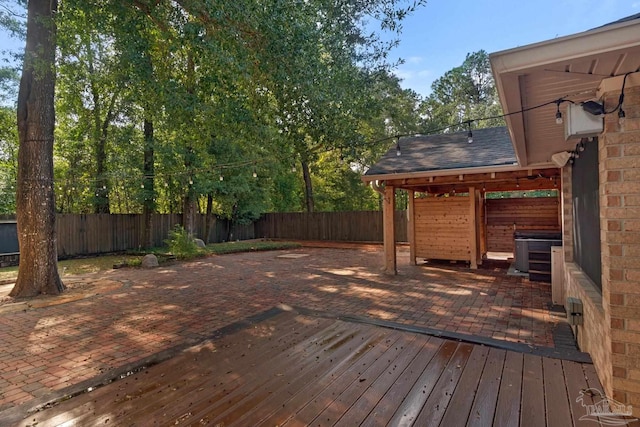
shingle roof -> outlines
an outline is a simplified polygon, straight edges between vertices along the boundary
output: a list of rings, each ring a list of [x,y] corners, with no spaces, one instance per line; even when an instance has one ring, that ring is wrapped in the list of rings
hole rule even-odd
[[[517,164],[514,150],[506,127],[473,129],[473,142],[469,145],[466,131],[436,135],[403,137],[399,141],[402,156],[397,156],[396,145],[392,147],[381,159],[366,172],[365,176],[414,173],[444,170],[511,165]]]

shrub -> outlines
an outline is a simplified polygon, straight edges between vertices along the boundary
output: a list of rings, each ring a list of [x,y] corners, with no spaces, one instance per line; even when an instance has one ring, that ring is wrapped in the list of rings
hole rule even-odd
[[[184,228],[180,225],[176,225],[169,233],[169,237],[165,241],[171,253],[179,259],[190,259],[205,253],[196,244],[194,240]]]

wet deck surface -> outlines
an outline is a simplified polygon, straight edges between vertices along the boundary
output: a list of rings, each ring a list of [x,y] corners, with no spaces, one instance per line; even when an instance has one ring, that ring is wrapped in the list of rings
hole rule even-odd
[[[496,426],[543,426],[600,425],[597,421],[581,419],[596,399],[586,389],[602,389],[592,365],[435,337],[423,334],[289,311],[273,310],[258,321],[227,329],[221,336],[178,351],[166,360],[87,393],[83,393],[29,416],[17,424],[22,426],[95,425],[137,426],[141,425],[286,426],[380,425],[451,426],[471,425]]]

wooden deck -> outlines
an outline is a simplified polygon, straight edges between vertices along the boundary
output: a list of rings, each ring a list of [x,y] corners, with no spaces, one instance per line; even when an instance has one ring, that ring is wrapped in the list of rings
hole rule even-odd
[[[23,426],[96,425],[140,426],[153,425],[272,426],[356,426],[460,426],[467,425],[490,426],[597,426],[598,422],[579,419],[587,413],[585,406],[594,402],[589,392],[579,401],[580,392],[589,388],[602,389],[592,365],[537,356],[374,326],[288,312],[282,312],[258,323],[183,351],[168,360],[30,415],[17,425]]]

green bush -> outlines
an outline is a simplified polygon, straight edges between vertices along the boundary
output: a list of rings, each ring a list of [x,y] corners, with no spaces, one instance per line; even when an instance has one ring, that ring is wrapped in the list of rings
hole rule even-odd
[[[169,237],[165,241],[171,253],[179,259],[185,260],[186,259],[191,259],[205,253],[196,244],[192,236],[180,225],[176,225],[169,233]]]

